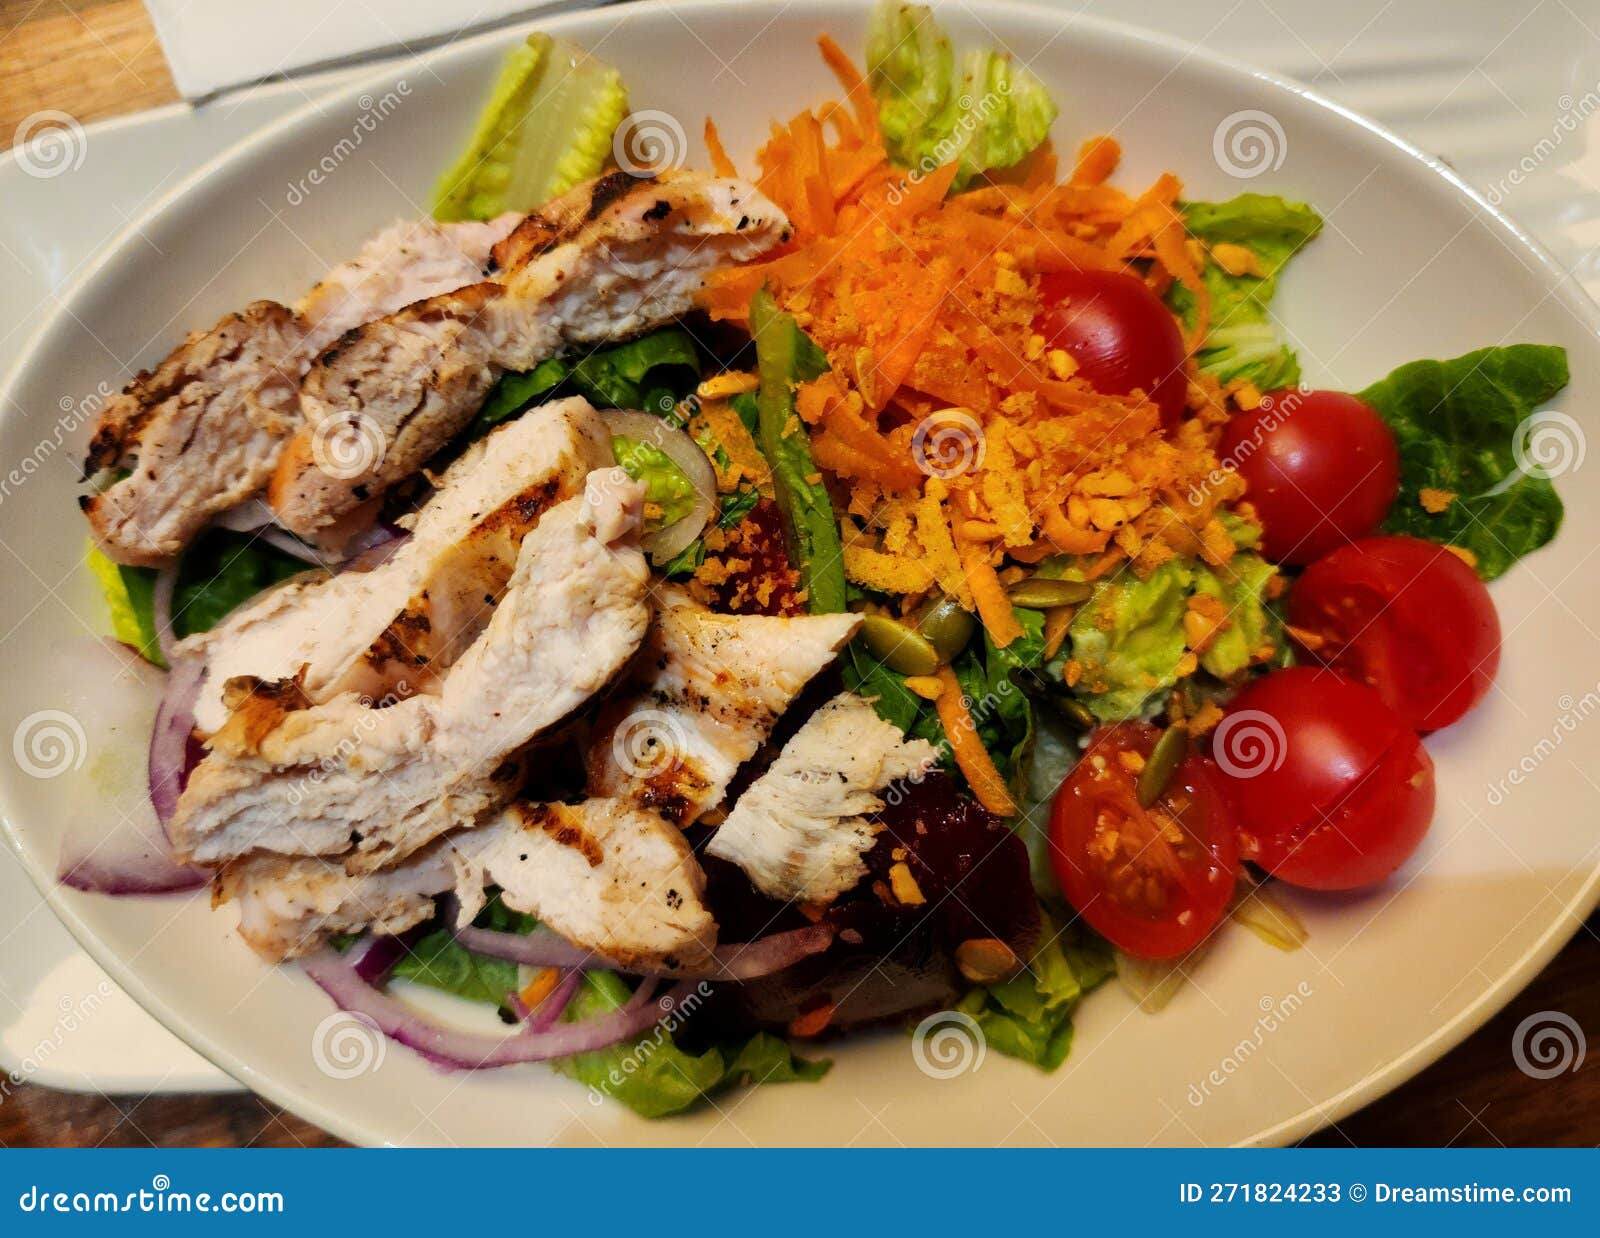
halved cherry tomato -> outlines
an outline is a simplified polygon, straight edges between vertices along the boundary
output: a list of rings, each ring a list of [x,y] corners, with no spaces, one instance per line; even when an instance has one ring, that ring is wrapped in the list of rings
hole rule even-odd
[[[1238,864],[1234,837],[1210,762],[1192,752],[1175,769],[1160,797],[1148,808],[1140,805],[1136,788],[1137,771],[1155,746],[1159,731],[1143,723],[1124,723],[1096,730],[1087,753],[1064,782],[1053,804],[1050,832],[1052,866],[1068,900],[1094,929],[1128,954],[1150,958],[1176,957],[1198,945],[1223,917],[1235,887]]]
[[[1384,880],[1416,851],[1432,819],[1435,791],[1432,762],[1415,734],[1370,688],[1323,668],[1294,667],[1263,676],[1240,692],[1211,737],[1221,787],[1233,811],[1241,856],[1291,884],[1318,889],[1350,889]]]
[[[1078,363],[1079,372],[1096,391],[1121,396],[1140,389],[1158,405],[1163,424],[1171,428],[1181,419],[1188,383],[1183,369],[1187,354],[1176,318],[1140,278],[1119,272],[1067,271],[1044,274],[1040,284],[1040,296],[1046,307],[1034,326],[1050,348],[1063,349]]]
[[[1495,606],[1481,578],[1456,555],[1436,544],[1408,536],[1372,537],[1341,548],[1312,564],[1293,585],[1288,612],[1292,633],[1313,656],[1351,678],[1366,683],[1413,729],[1430,732],[1458,720],[1487,693],[1500,663],[1501,631]]]
[[[1254,506],[1263,526],[1262,552],[1273,563],[1307,564],[1345,543],[1374,533],[1388,513],[1398,490],[1399,460],[1393,436],[1378,414],[1363,401],[1342,392],[1285,390],[1266,394],[1257,410],[1237,413],[1226,425],[1217,452],[1248,484],[1247,498]]]

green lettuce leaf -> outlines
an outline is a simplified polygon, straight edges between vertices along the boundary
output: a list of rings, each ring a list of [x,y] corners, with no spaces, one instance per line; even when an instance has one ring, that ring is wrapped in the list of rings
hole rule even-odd
[[[818,377],[829,369],[825,353],[801,330],[792,315],[780,312],[770,292],[764,287],[751,299],[750,324],[756,347],[760,385],[755,397],[757,417],[756,440],[772,471],[775,490],[791,558],[806,590],[808,607],[814,614],[845,611],[847,599],[841,540],[832,502],[813,462],[806,429],[794,411],[794,386]]]
[[[666,417],[698,382],[702,366],[691,335],[679,327],[665,327],[641,337],[583,355],[547,359],[531,371],[503,375],[486,400],[465,435],[469,439],[480,437],[502,422],[532,406],[569,394],[582,395],[597,407],[643,409]]]
[[[473,953],[462,946],[447,926],[437,923],[432,929],[416,941],[395,966],[393,976],[437,989],[468,1000],[499,1006],[520,987],[518,964]],[[492,896],[474,921],[476,926],[503,932],[528,933],[536,926],[535,919],[507,909],[496,894]]]
[[[1108,948],[1097,939],[1073,930],[1063,931],[1049,913],[1044,913],[1042,944],[1023,972],[1002,984],[972,989],[957,1007],[976,1021],[989,1048],[1030,1062],[1044,1070],[1053,1071],[1066,1060],[1072,1044],[1072,1013],[1083,994],[1102,982],[1113,971]]]
[[[867,44],[868,76],[879,110],[881,132],[890,158],[899,165],[926,173],[955,161],[961,165],[951,189],[957,193],[984,171],[1015,166],[1045,140],[1058,109],[1041,83],[1002,51],[971,50],[962,57],[962,73],[957,81],[951,44],[926,6],[881,0],[870,20]]]
[[[613,134],[629,110],[626,88],[618,72],[567,41],[536,33],[508,54],[461,158],[440,178],[435,193],[434,217],[440,220],[486,220],[509,210],[532,211],[578,183],[598,175],[610,153]]]
[[[250,535],[214,528],[191,545],[182,558],[173,604],[173,628],[178,639],[215,627],[227,614],[268,587],[306,570],[306,564]]]
[[[109,609],[113,635],[118,640],[138,650],[142,657],[155,665],[165,667],[166,663],[160,651],[153,616],[154,572],[150,569],[135,568],[116,564],[90,543],[87,553],[87,563]]]
[[[1279,275],[1289,259],[1320,232],[1322,220],[1309,206],[1274,196],[1248,193],[1221,203],[1191,202],[1182,206],[1187,229],[1209,247],[1225,243],[1247,247],[1259,257],[1267,274],[1231,276],[1210,258],[1201,273],[1211,300],[1210,327],[1197,356],[1200,367],[1223,382],[1244,378],[1263,392],[1297,385],[1301,372],[1294,352],[1284,343],[1268,312]],[[1180,284],[1174,284],[1167,301],[1188,328],[1194,324],[1195,296]]]
[[[832,1064],[827,1061],[810,1061],[797,1057],[783,1040],[762,1032],[739,1045],[710,1048],[697,1055],[679,1048],[668,1029],[659,1027],[635,1040],[552,1062],[553,1068],[651,1119],[686,1110],[708,1094],[728,1085],[813,1081],[821,1078]],[[627,983],[612,972],[590,971],[562,1017],[570,1021],[600,1017],[622,1006],[632,993]]]
[[[1490,580],[1555,536],[1563,518],[1563,505],[1547,475],[1537,467],[1519,468],[1518,458],[1538,424],[1527,420],[1569,382],[1566,352],[1560,347],[1523,344],[1481,349],[1451,360],[1410,362],[1358,394],[1382,416],[1396,437],[1402,463],[1399,493],[1384,529],[1463,547],[1474,553],[1480,575]],[[1432,515],[1422,508],[1418,493],[1425,487],[1455,494],[1445,511]]]
[[[1110,722],[1141,716],[1160,702],[1163,693],[1178,681],[1178,665],[1187,649],[1183,621],[1189,597],[1201,592],[1222,600],[1231,621],[1200,657],[1200,666],[1219,679],[1236,677],[1250,665],[1251,655],[1272,639],[1277,625],[1267,606],[1266,591],[1277,570],[1253,553],[1239,552],[1226,567],[1212,568],[1195,560],[1170,560],[1142,581],[1127,567],[1102,584],[1080,609],[1069,630],[1070,653],[1084,668],[1076,696],[1098,719]],[[1241,535],[1254,527],[1241,525]]]

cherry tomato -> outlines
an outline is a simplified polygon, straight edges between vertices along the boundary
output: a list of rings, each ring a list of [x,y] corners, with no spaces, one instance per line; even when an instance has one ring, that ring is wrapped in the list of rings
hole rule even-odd
[[[1500,663],[1501,632],[1497,613],[1487,588],[1473,570],[1443,546],[1412,537],[1388,536],[1366,539],[1341,548],[1312,564],[1294,584],[1288,611],[1290,627],[1307,650],[1335,670],[1369,685],[1413,730],[1432,731],[1458,720],[1486,695]]]
[[[1241,856],[1290,884],[1325,890],[1350,889],[1382,881],[1402,865],[1418,847],[1431,821],[1436,794],[1431,760],[1413,731],[1369,688],[1324,668],[1294,667],[1264,676],[1242,690],[1211,737],[1221,787],[1233,811]]]
[[[1154,959],[1182,955],[1201,942],[1222,918],[1235,888],[1238,860],[1233,834],[1210,762],[1192,752],[1174,770],[1164,791],[1150,808],[1139,805],[1135,770],[1152,750],[1160,732],[1145,723],[1124,723],[1096,730],[1087,753],[1064,782],[1053,805],[1050,828],[1052,865],[1068,900],[1094,929],[1128,954]]]
[[[1097,271],[1047,273],[1041,278],[1040,295],[1046,307],[1034,325],[1049,347],[1063,349],[1076,360],[1080,373],[1097,392],[1123,396],[1138,388],[1157,403],[1164,426],[1175,426],[1183,413],[1188,385],[1184,370],[1186,351],[1176,317],[1140,278],[1124,273]]]
[[[1398,491],[1399,456],[1392,434],[1375,411],[1358,398],[1341,392],[1288,390],[1267,394],[1257,410],[1235,414],[1224,430],[1217,453],[1249,483],[1246,497],[1254,506],[1263,527],[1262,553],[1275,563],[1306,564],[1348,542],[1374,533],[1387,515]]]

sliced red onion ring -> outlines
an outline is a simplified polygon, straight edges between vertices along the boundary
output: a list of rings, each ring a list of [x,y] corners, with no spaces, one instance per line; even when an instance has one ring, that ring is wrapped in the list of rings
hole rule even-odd
[[[526,935],[471,927],[455,929],[456,940],[469,951],[530,966],[604,967],[627,974],[728,981],[745,981],[771,975],[829,947],[835,931],[824,923],[771,935],[753,942],[717,947],[707,965],[691,968],[639,968],[610,961],[571,943],[543,926]]]
[[[642,538],[640,544],[655,564],[665,563],[689,546],[705,529],[717,507],[716,473],[705,453],[687,432],[649,413],[629,410],[609,410],[601,414],[612,434],[652,445],[669,457],[687,477],[696,492],[696,503],[689,513],[673,523]]]
[[[173,616],[172,609],[178,577],[179,563],[175,561],[160,568],[153,583],[152,606],[152,620],[159,649],[164,660],[171,666],[174,659],[174,650],[177,640],[173,627]]]
[[[198,657],[181,657],[173,661],[152,728],[147,765],[150,802],[163,829],[171,819],[191,767],[195,707],[204,675],[204,661]]]
[[[193,889],[208,882],[209,872],[175,861],[154,804],[139,781],[139,745],[170,689],[171,676],[164,676],[131,649],[116,642],[96,640],[73,644],[63,675],[83,684],[81,691],[67,693],[76,707],[68,712],[79,728],[74,740],[95,757],[96,780],[81,796],[81,816],[63,838],[57,878],[72,889],[109,894],[157,894]]]
[[[641,1034],[675,1011],[694,989],[687,984],[677,986],[658,1001],[652,1001],[656,982],[646,979],[626,1005],[600,1018],[539,1028],[530,1025],[520,1032],[501,1038],[436,1025],[394,997],[364,981],[349,960],[327,949],[302,961],[303,970],[330,996],[340,1009],[369,1018],[386,1035],[421,1054],[436,1065],[452,1069],[481,1069],[545,1060],[593,1051]]]
[[[531,1030],[544,1031],[555,1025],[575,994],[583,979],[583,971],[576,968],[566,970],[557,984],[539,1005],[531,1011],[528,1022]]]

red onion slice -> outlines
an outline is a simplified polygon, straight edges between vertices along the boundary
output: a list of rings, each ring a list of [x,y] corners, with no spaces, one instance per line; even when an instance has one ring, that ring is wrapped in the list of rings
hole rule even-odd
[[[693,990],[690,985],[677,986],[658,1001],[652,1001],[655,981],[645,980],[626,1005],[600,1018],[542,1028],[528,1027],[517,1033],[501,1038],[439,1026],[394,997],[363,980],[350,961],[329,949],[301,961],[303,969],[333,1000],[340,1009],[371,1019],[378,1030],[443,1068],[471,1070],[547,1060],[593,1051],[641,1034],[678,1009]]]
[[[169,696],[171,680],[127,647],[110,640],[78,642],[71,646],[63,675],[82,686],[69,694],[75,707],[67,712],[79,727],[75,739],[93,759],[94,785],[85,786],[79,799],[81,816],[63,837],[57,878],[72,889],[109,894],[158,894],[193,889],[209,881],[207,871],[175,861],[156,808],[139,779],[139,752],[152,715],[158,712],[157,698]]]
[[[689,513],[667,526],[643,537],[640,544],[653,562],[659,565],[668,561],[688,547],[705,529],[717,507],[716,473],[705,453],[687,432],[649,413],[630,410],[608,410],[601,415],[613,435],[649,444],[662,452],[683,472],[696,492],[696,503]]]
[[[173,627],[173,616],[172,609],[178,577],[179,564],[175,561],[159,569],[153,585],[152,604],[152,620],[159,649],[164,660],[171,666],[174,659],[174,650],[177,640]]]
[[[455,929],[456,940],[469,951],[530,966],[603,967],[626,974],[728,981],[746,981],[771,975],[829,947],[835,931],[824,923],[771,935],[753,942],[718,946],[707,965],[691,968],[639,968],[610,961],[571,943],[543,926],[526,935],[471,927]]]
[[[163,830],[172,816],[192,765],[192,737],[195,724],[194,709],[204,677],[204,661],[198,657],[176,658],[168,675],[164,693],[156,713],[150,739],[147,767],[150,801]]]

